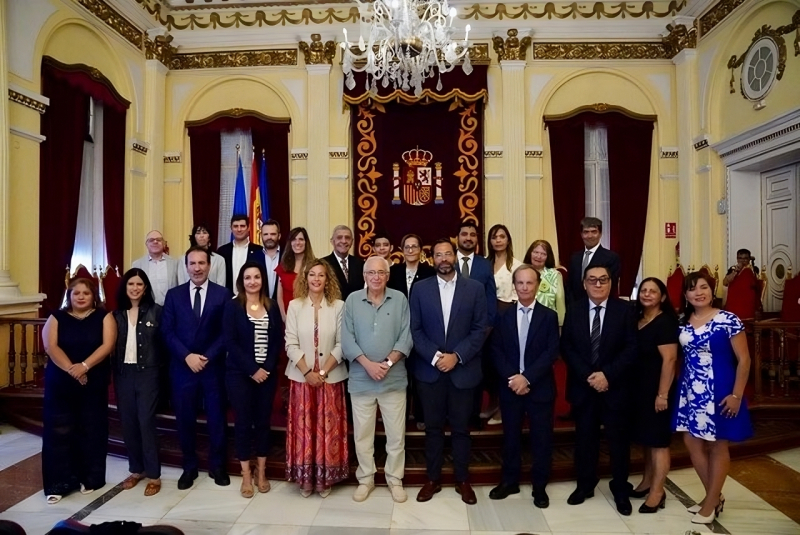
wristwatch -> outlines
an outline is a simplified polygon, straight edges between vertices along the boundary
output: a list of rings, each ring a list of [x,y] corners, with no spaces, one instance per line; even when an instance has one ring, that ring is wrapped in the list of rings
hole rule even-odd
[[[387,357],[387,359],[385,361],[388,367],[391,368],[393,365],[393,361]]]
[[[326,376],[326,371],[323,369],[322,368],[319,372],[320,377],[324,380]]]

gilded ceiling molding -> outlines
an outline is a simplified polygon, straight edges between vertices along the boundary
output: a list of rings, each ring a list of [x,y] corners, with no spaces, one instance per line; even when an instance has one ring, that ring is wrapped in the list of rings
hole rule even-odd
[[[679,156],[679,151],[678,147],[660,147],[660,159],[677,159]]]
[[[699,18],[698,27],[698,38],[702,38],[712,30],[716,26],[720,23],[738,7],[746,2],[746,0],[720,0],[716,5]]]
[[[168,66],[172,70],[241,67],[266,66],[297,66],[297,49],[269,49],[265,50],[242,51],[177,54],[173,55]]]
[[[469,48],[468,54],[471,62],[474,65],[488,65],[491,63],[491,59],[489,55],[489,47],[488,43],[473,43]]]
[[[8,98],[12,101],[34,110],[41,114],[45,112],[47,108],[47,104],[18,92],[8,88]]]
[[[311,44],[301,41],[299,43],[299,47],[303,54],[306,65],[315,65],[326,64],[331,65],[336,53],[336,43],[332,40],[323,43],[320,34],[316,33],[311,34]]]
[[[604,113],[615,112],[620,113],[632,119],[648,121],[656,121],[658,116],[637,113],[620,106],[603,103],[596,103],[589,105],[581,106],[565,113],[557,114],[545,115],[544,118],[545,123],[555,121],[567,119],[578,115],[585,112]]]
[[[605,43],[541,43],[533,42],[533,60],[613,60],[672,59],[665,43],[647,42],[633,43],[629,42]]]
[[[173,151],[171,152],[165,152],[163,158],[163,163],[181,163],[181,152],[177,151]]]
[[[526,35],[521,39],[517,37],[518,33],[518,29],[509,29],[507,32],[508,37],[504,40],[501,36],[494,36],[492,39],[494,49],[501,61],[510,60],[525,60],[527,51],[532,41],[530,36]]]
[[[696,27],[688,28],[682,24],[668,24],[667,27],[669,34],[662,39],[669,55],[673,57],[686,48],[693,49],[697,47],[697,31]]]
[[[146,59],[150,60],[154,59],[158,60],[167,67],[169,67],[172,59],[177,53],[177,49],[170,44],[174,37],[170,35],[158,35],[153,39],[146,35],[144,43]]]
[[[143,46],[144,35],[141,31],[118,12],[103,0],[74,0],[111,28],[134,46],[141,50]]]
[[[603,2],[583,3],[573,2],[569,4],[556,5],[552,2],[531,4],[527,3],[514,5],[501,3],[482,5],[478,3],[465,7],[463,12],[458,15],[460,19],[512,19],[545,18],[549,19],[606,18],[629,17],[662,18],[674,16],[686,6],[687,0],[673,0],[668,5],[665,11],[659,12],[652,1],[644,2]]]

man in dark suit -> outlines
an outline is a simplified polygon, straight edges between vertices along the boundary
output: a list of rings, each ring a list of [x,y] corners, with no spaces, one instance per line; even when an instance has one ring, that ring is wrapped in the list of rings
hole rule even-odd
[[[499,387],[500,406],[503,417],[503,463],[501,484],[490,491],[489,498],[498,500],[519,492],[519,481],[521,470],[521,433],[524,415],[528,414],[533,464],[531,472],[534,505],[539,508],[549,507],[549,498],[545,489],[550,475],[552,456],[553,413],[556,394],[553,366],[558,354],[559,345],[557,313],[535,301],[540,281],[540,274],[530,264],[523,264],[513,272],[513,282],[519,301],[498,315],[492,335],[492,355],[501,380]]]
[[[602,220],[592,217],[585,217],[581,222],[581,236],[584,243],[584,250],[573,253],[570,259],[568,275],[568,304],[578,299],[587,296],[583,286],[583,277],[587,267],[604,266],[608,267],[612,278],[611,295],[617,296],[620,273],[620,258],[616,253],[605,248],[600,244],[602,233]]]
[[[477,282],[458,275],[455,269],[456,249],[450,240],[440,239],[433,245],[433,255],[437,276],[420,281],[411,295],[411,331],[416,353],[414,372],[424,409],[426,429],[425,451],[428,481],[419,492],[416,500],[425,503],[441,490],[440,476],[444,458],[444,424],[450,422],[456,490],[466,504],[475,504],[477,499],[468,481],[468,467],[471,444],[468,426],[474,391],[481,381],[482,373],[479,352],[485,340],[487,325],[486,298],[484,288]]]
[[[281,236],[279,222],[273,219],[269,219],[263,223],[260,230],[263,249],[264,260],[268,281],[268,294],[271,299],[276,300],[277,296],[278,278],[275,269],[280,262],[282,253],[279,245]]]
[[[572,405],[576,433],[575,464],[578,486],[568,499],[569,504],[576,505],[594,496],[594,489],[598,481],[596,470],[599,452],[600,428],[603,424],[608,443],[613,478],[610,483],[618,511],[624,515],[631,515],[629,495],[632,486],[628,483],[630,447],[628,433],[629,373],[637,355],[635,310],[631,305],[611,296],[612,271],[607,266],[587,267],[583,281],[587,296],[575,301],[567,310],[561,336],[561,353],[568,367],[566,396]]]
[[[241,268],[247,261],[254,261],[265,265],[264,253],[261,247],[250,242],[250,220],[246,214],[233,214],[230,227],[234,238],[232,242],[224,244],[217,249],[217,253],[225,259],[226,271],[225,285],[230,292],[236,293],[235,282]]]
[[[198,459],[196,451],[196,434],[198,393],[202,393],[205,404],[210,445],[209,460],[209,474],[217,485],[225,486],[231,483],[226,471],[224,396],[223,383],[225,366],[222,330],[224,305],[230,300],[231,294],[227,289],[209,281],[210,255],[206,249],[195,245],[186,252],[186,268],[190,278],[189,282],[171,289],[167,294],[161,322],[162,333],[170,354],[170,372],[176,421],[183,458],[183,472],[177,486],[182,490],[191,487],[198,474]]]
[[[345,225],[337,225],[333,231],[331,241],[333,252],[329,255],[323,258],[332,268],[336,274],[342,296],[342,300],[346,300],[350,293],[364,288],[363,268],[364,262],[361,258],[348,254],[353,243],[353,235],[351,229]]]

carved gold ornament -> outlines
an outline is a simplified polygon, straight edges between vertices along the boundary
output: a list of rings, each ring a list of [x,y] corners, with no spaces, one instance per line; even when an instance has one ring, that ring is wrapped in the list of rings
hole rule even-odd
[[[746,0],[721,0],[712,8],[699,19],[698,25],[698,37],[702,38],[721,22],[740,5],[744,4]]]
[[[531,43],[531,37],[527,35],[521,39],[517,37],[518,33],[518,29],[509,29],[507,33],[508,37],[504,40],[501,36],[494,36],[492,40],[494,49],[498,56],[499,60],[503,61],[508,60],[525,60],[527,50]]]
[[[621,42],[617,43],[539,43],[533,42],[533,59],[538,60],[591,60],[632,59],[672,59],[665,44],[648,42],[638,43]]]
[[[107,3],[103,0],[74,0],[132,44],[142,50],[144,33],[140,30]]]
[[[306,65],[332,64],[336,51],[336,43],[332,40],[323,43],[320,34],[316,33],[311,35],[311,44],[301,41],[299,43],[299,47],[304,56]]]
[[[558,5],[553,2],[531,4],[527,3],[515,5],[511,4],[507,5],[502,3],[483,5],[477,3],[464,8],[458,18],[467,19],[513,19],[544,18],[551,19],[606,18],[629,17],[633,18],[650,17],[662,18],[674,16],[686,6],[686,0],[676,0],[670,2],[664,11],[656,11],[655,2],[587,2],[564,4]]]
[[[149,36],[145,36],[144,44],[145,50],[145,55],[147,60],[156,59],[166,66],[169,67],[172,57],[177,53],[177,49],[170,44],[173,40],[173,36],[169,35],[158,35],[154,39],[150,39]]]
[[[693,49],[697,47],[697,30],[695,27],[689,28],[682,24],[668,24],[667,27],[669,34],[662,39],[669,55],[673,57],[686,48]]]
[[[12,101],[34,110],[41,114],[45,112],[47,108],[47,104],[38,100],[29,97],[11,89],[8,89],[8,98]]]
[[[265,66],[292,66],[297,65],[297,49],[270,49],[263,50],[224,52],[191,53],[187,54],[175,54],[170,61],[169,68],[173,70],[242,67]]]

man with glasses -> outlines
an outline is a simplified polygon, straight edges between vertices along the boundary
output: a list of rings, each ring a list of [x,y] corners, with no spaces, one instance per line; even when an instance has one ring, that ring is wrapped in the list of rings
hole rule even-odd
[[[450,422],[456,490],[466,504],[477,504],[476,496],[469,482],[469,461],[471,445],[468,425],[473,403],[473,393],[483,377],[479,352],[485,340],[487,325],[487,305],[484,286],[455,272],[456,247],[449,239],[440,239],[433,245],[433,257],[437,276],[420,281],[411,295],[411,329],[416,355],[413,368],[424,410],[426,428],[425,452],[428,481],[417,494],[417,501],[428,501],[441,490],[441,472],[444,459],[444,424]]]
[[[131,267],[141,269],[146,272],[151,283],[155,301],[160,305],[164,305],[166,294],[168,290],[178,285],[178,274],[179,262],[165,253],[165,241],[162,234],[156,230],[152,230],[146,236],[145,243],[148,253],[133,262]]]
[[[354,441],[358,464],[356,474],[359,484],[353,496],[355,502],[364,502],[374,488],[374,476],[376,472],[374,453],[375,425],[379,406],[386,435],[386,463],[383,471],[394,502],[405,502],[408,497],[402,485],[405,463],[405,425],[407,374],[404,361],[412,346],[408,300],[400,292],[387,288],[390,264],[383,258],[374,256],[367,259],[362,272],[368,287],[352,292],[346,300],[343,325],[341,331],[341,343],[343,355],[350,363],[348,389],[351,397]]]
[[[613,478],[609,485],[614,497],[617,509],[622,515],[630,515],[632,509],[629,497],[631,486],[628,482],[630,449],[628,430],[629,374],[637,355],[636,341],[637,331],[634,308],[627,303],[611,296],[612,274],[608,266],[587,267],[583,279],[583,286],[587,295],[575,301],[566,314],[561,335],[561,353],[568,367],[566,396],[572,405],[576,434],[575,461],[577,488],[568,498],[569,505],[577,505],[594,496],[594,489],[598,481],[596,473],[599,452],[600,428],[604,427],[608,443]]]

